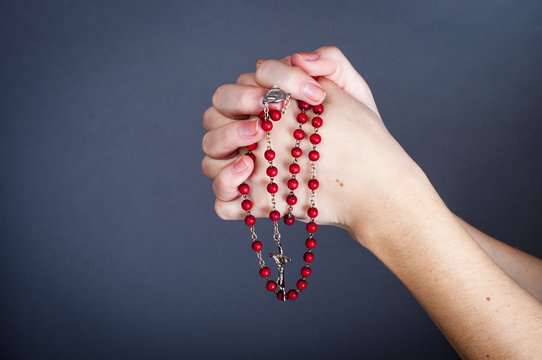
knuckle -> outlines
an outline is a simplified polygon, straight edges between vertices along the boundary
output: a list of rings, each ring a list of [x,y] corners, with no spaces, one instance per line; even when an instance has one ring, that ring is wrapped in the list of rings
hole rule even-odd
[[[203,122],[203,128],[206,130],[210,130],[211,122],[211,118],[214,111],[214,107],[212,106],[205,110],[205,111],[203,114],[203,119],[202,124]]]
[[[205,154],[208,154],[208,148],[209,134],[211,133],[207,132],[206,132],[203,137],[202,140],[202,149]]]
[[[239,76],[236,81],[236,84],[240,84],[247,80],[249,78],[250,74],[251,73],[243,73],[240,75]]]
[[[205,176],[210,179],[213,179],[213,177],[210,171],[211,171],[210,162],[210,158],[207,156],[206,156],[202,159],[201,166],[202,172],[204,175]]]
[[[220,85],[215,91],[212,97],[212,102],[213,106],[216,106],[218,99],[218,98],[222,92],[223,92],[226,85]]]
[[[245,104],[247,103],[247,99],[249,95],[250,89],[249,87],[244,86],[240,89],[239,94],[239,95],[237,99],[237,106],[240,110],[245,109]]]
[[[255,81],[260,85],[265,85],[264,82],[265,75],[268,71],[268,68],[272,62],[271,61],[270,59],[261,62],[254,75],[255,77]]]
[[[326,52],[334,56],[341,57],[343,57],[344,56],[342,52],[337,46],[331,45],[329,46],[325,46],[320,48],[321,51]]]
[[[214,208],[215,212],[220,219],[225,220],[229,220],[230,218],[227,213],[225,208],[224,207],[224,203],[221,201],[217,199],[215,201]]]

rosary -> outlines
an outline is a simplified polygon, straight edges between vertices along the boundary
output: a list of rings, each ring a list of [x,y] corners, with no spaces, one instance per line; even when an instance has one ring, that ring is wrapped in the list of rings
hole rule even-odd
[[[324,124],[320,116],[324,109],[322,104],[312,106],[315,115],[311,121],[313,132],[309,138],[312,148],[308,155],[310,162],[310,178],[307,184],[310,191],[310,206],[306,212],[310,220],[306,225],[308,236],[305,242],[307,249],[303,256],[305,264],[300,271],[301,277],[296,284],[297,288],[286,291],[285,286],[284,265],[292,260],[283,253],[278,223],[281,217],[280,212],[276,210],[276,195],[278,191],[278,185],[273,181],[279,172],[273,163],[276,154],[271,145],[271,131],[273,127],[273,121],[279,121],[290,103],[290,94],[286,93],[275,85],[265,93],[263,102],[264,108],[259,115],[262,122],[262,127],[266,134],[267,149],[264,153],[264,157],[268,164],[266,171],[270,181],[267,186],[267,191],[271,196],[272,208],[268,216],[273,223],[273,238],[279,251],[268,254],[275,261],[278,271],[278,277],[276,281],[270,279],[271,270],[265,264],[261,253],[263,246],[257,237],[254,226],[257,219],[249,212],[253,205],[252,201],[248,199],[249,185],[245,183],[239,185],[238,189],[242,196],[241,206],[246,212],[245,222],[251,231],[252,243],[252,248],[256,253],[260,266],[259,275],[267,280],[266,286],[267,290],[274,292],[280,301],[295,300],[301,291],[307,287],[307,279],[311,274],[310,264],[315,260],[312,251],[316,245],[316,241],[313,236],[317,229],[317,225],[314,220],[318,215],[318,211],[315,205],[315,190],[320,186],[316,176],[316,162],[320,156],[315,146],[321,142],[321,137],[318,133],[319,128]],[[303,155],[299,143],[307,136],[302,128],[308,121],[307,112],[312,107],[304,101],[297,101],[300,112],[297,116],[298,127],[293,133],[295,144],[291,151],[293,159],[289,167],[291,178],[286,182],[290,193],[285,197],[288,205],[287,213],[284,217],[284,223],[289,226],[294,225],[295,219],[292,213],[293,207],[298,201],[294,191],[300,186],[296,176],[301,170],[297,160]],[[279,103],[284,100],[282,110],[269,110],[269,103]],[[255,156],[251,151],[256,149],[257,144],[248,145],[248,155],[255,161]]]

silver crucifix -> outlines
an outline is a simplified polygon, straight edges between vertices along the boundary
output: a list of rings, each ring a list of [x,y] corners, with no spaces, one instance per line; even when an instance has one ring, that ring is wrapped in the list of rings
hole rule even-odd
[[[284,266],[287,262],[291,262],[291,258],[288,257],[283,254],[281,246],[279,249],[279,253],[270,253],[269,256],[271,257],[275,260],[278,270],[278,274],[277,283],[279,287],[283,290],[284,290]]]

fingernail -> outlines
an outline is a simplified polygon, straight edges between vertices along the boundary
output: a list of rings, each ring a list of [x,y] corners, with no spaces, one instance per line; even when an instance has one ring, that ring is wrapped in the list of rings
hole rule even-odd
[[[261,64],[262,63],[266,60],[262,59],[259,59],[256,64],[256,68],[258,68]]]
[[[314,102],[320,102],[323,98],[325,96],[325,92],[322,87],[311,82],[307,82],[303,89],[303,95],[307,97],[309,99]]]
[[[244,121],[242,125],[240,130],[242,135],[249,137],[257,135],[259,131],[258,120],[253,120],[247,121],[249,120],[245,121]]]
[[[241,173],[245,171],[248,167],[249,166],[245,159],[245,156],[242,156],[242,157],[235,161],[233,165],[234,171],[237,173]]]
[[[319,55],[315,53],[299,53],[299,54],[303,59],[304,60],[311,61],[315,60],[319,58]]]

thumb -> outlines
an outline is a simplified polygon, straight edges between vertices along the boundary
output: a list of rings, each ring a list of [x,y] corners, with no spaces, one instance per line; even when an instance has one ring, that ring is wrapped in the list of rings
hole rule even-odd
[[[369,87],[365,81],[355,69],[341,51],[336,46],[324,46],[310,53],[296,53],[291,56],[290,61],[293,66],[299,67],[312,76],[319,76],[327,78],[335,83],[349,94],[367,106],[377,114],[379,114],[373,97]]]

